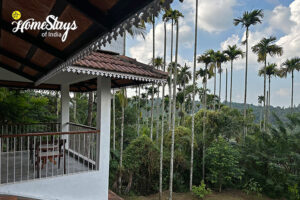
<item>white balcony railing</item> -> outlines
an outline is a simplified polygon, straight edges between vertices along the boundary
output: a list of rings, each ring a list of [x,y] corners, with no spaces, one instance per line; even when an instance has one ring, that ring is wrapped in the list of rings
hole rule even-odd
[[[60,129],[60,125],[56,123],[50,123],[46,124],[35,124],[1,125],[0,128],[0,183],[3,184],[51,177],[82,172],[93,170],[95,170],[96,146],[96,138],[99,131],[93,128],[75,124],[69,124],[70,128],[70,132],[58,132]]]

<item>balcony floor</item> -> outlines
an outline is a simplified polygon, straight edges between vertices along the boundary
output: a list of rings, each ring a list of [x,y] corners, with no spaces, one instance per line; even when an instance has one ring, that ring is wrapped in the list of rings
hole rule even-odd
[[[14,157],[14,153],[3,153],[2,151],[1,158],[1,183],[11,183],[15,182],[31,180],[37,177],[37,170],[33,163],[29,158],[29,153],[30,152],[26,151],[21,152],[16,152]],[[62,157],[61,160],[60,167],[58,170],[58,158],[55,158],[56,164],[48,160],[47,164],[41,170],[41,178],[44,178],[54,176],[58,176],[63,175],[64,163]],[[67,154],[66,155],[66,173],[68,174],[82,172],[89,170],[87,166]],[[7,168],[7,160],[9,161]]]
[[[13,195],[36,199],[51,200],[107,200],[104,197],[104,184],[101,180],[102,175],[100,171],[92,171],[88,172],[49,178],[32,180],[33,181],[26,181],[18,183],[4,185],[0,187],[0,194],[7,195]],[[110,193],[109,200],[122,200],[119,197]]]

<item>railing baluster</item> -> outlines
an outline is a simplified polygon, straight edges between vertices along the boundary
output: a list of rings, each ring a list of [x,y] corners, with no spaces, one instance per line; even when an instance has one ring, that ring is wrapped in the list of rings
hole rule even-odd
[[[6,154],[7,166],[7,170],[6,168],[7,176],[7,180],[6,178],[8,184],[9,179],[8,181],[9,167],[9,138],[7,138],[6,143],[7,141],[7,146],[6,144],[7,147],[6,148],[7,156]]]
[[[36,155],[37,151],[36,153],[36,136],[34,136],[33,152],[33,159],[34,171],[33,176],[35,180],[36,177],[36,163],[37,165]]]
[[[54,166],[55,158],[53,154],[52,159],[52,178],[53,176]],[[52,143],[53,147],[54,148],[55,142],[54,144],[55,136],[52,136],[52,141],[53,145]],[[52,150],[54,151],[54,149]]]
[[[87,157],[86,154],[86,150],[85,143],[86,141],[85,140],[86,136],[85,138],[86,134],[84,134],[83,137],[83,154],[86,158]],[[82,161],[83,165],[83,169],[85,169],[85,163],[87,163],[83,160],[82,159],[83,163]]]
[[[23,157],[22,154],[23,156],[23,152],[22,149],[23,151],[22,145],[23,147],[23,137],[21,137],[20,140],[21,145],[20,149],[21,157],[21,181],[24,179],[22,178],[23,172]]]
[[[15,182],[15,177],[16,163],[16,137],[14,137],[13,146],[14,153],[13,151],[14,155],[14,159],[13,172],[13,182]],[[16,125],[15,128],[16,130]]]
[[[47,157],[46,157],[46,177],[47,177],[47,173],[48,173],[48,159],[49,157],[48,157],[48,135],[46,136],[46,142],[47,142]],[[53,155],[53,149],[52,149],[52,155]],[[53,147],[54,148],[54,147]]]
[[[40,142],[39,147],[39,155],[38,160],[39,158],[39,178],[41,178],[41,174],[42,164],[42,160],[41,153],[42,153],[41,149],[42,139],[40,135],[40,137],[39,140],[40,138],[39,144]]]
[[[29,176],[30,172],[29,168],[30,166],[30,139],[28,135],[27,140],[27,155],[28,153],[27,158],[27,162],[28,160],[27,167],[27,180],[29,180]]]

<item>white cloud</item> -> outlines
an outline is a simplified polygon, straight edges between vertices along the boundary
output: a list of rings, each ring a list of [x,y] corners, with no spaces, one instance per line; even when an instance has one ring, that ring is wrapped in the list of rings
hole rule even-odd
[[[133,46],[129,49],[130,56],[146,64],[150,62],[153,56],[153,29],[151,28],[149,32],[146,34],[145,39],[138,37],[137,40],[137,44]],[[191,27],[187,25],[185,21],[181,20],[179,22],[179,40],[180,48],[191,48],[194,40],[190,40],[193,34]],[[164,42],[164,23],[158,23],[155,27],[155,57],[159,56],[163,58]],[[167,26],[167,60],[170,61],[170,40],[171,26],[169,23]],[[176,31],[174,26],[173,52],[174,50],[173,57],[175,54],[175,43]],[[179,57],[177,61],[181,64],[184,64],[184,60]]]
[[[199,28],[209,32],[220,32],[225,30],[232,26],[233,22],[232,20],[233,18],[233,8],[236,4],[236,0],[201,0],[199,1],[198,10],[198,23]],[[188,19],[186,20],[193,21],[194,23],[195,9],[195,0],[186,0],[183,5],[183,6],[184,11],[189,15],[185,17]]]
[[[289,95],[290,95],[290,89],[286,88],[281,88],[275,92],[277,96],[278,95],[281,97],[285,97]]]
[[[249,67],[260,68],[262,64],[257,62],[257,56],[252,52],[251,47],[259,42],[263,37],[268,37],[276,34],[276,30],[280,30],[286,34],[279,38],[276,44],[283,48],[283,55],[280,57],[272,57],[268,56],[267,62],[274,62],[278,64],[278,65],[288,58],[290,58],[299,55],[300,49],[300,0],[295,0],[289,7],[279,6],[275,7],[272,11],[268,11],[265,21],[265,23],[269,25],[258,31],[250,31],[249,36],[249,57],[248,59]],[[238,35],[234,34],[221,43],[220,45],[222,49],[226,48],[228,44],[237,44],[244,52],[246,47],[241,45],[241,41],[245,40],[245,32],[241,40]],[[244,59],[238,59],[235,65],[235,69],[239,70],[244,67]]]
[[[267,12],[266,15],[269,15],[268,18],[269,25],[274,29],[282,31],[285,33],[290,33],[292,26],[295,25],[295,22],[290,19],[291,15],[291,11],[290,8],[280,5],[276,7],[270,12]]]

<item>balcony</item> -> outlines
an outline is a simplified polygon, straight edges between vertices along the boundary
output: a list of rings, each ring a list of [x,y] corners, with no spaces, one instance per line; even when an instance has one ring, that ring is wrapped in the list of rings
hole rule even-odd
[[[62,176],[96,170],[95,162],[96,158],[96,138],[99,133],[95,128],[72,123],[68,123],[70,132],[58,132],[60,129],[60,124],[56,123],[36,123],[34,124],[12,124],[0,125],[1,136],[0,139],[0,173],[0,184],[6,184],[58,176]]]

